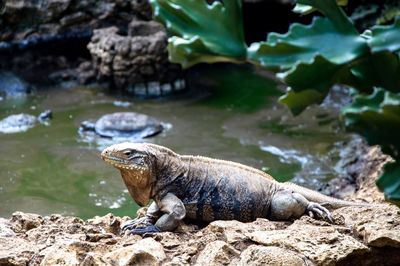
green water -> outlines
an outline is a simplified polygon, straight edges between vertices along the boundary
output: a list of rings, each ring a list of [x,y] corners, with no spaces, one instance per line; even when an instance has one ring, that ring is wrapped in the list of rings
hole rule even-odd
[[[0,217],[7,217],[16,210],[44,214],[59,213],[87,218],[112,212],[117,215],[134,215],[137,207],[130,197],[117,170],[107,165],[100,159],[99,154],[103,147],[113,143],[109,140],[91,141],[80,136],[77,130],[81,121],[98,118],[103,114],[120,111],[133,111],[148,114],[172,125],[167,131],[148,141],[169,147],[179,153],[201,155],[240,162],[266,171],[281,181],[294,178],[295,182],[314,188],[336,175],[334,168],[337,158],[335,143],[350,138],[338,128],[338,121],[332,112],[319,108],[312,108],[294,119],[286,109],[275,102],[279,93],[275,83],[262,77],[248,69],[240,69],[233,67],[219,67],[208,70],[194,71],[188,77],[188,83],[195,92],[170,99],[154,100],[140,100],[108,94],[98,89],[81,88],[65,89],[39,89],[35,95],[23,100],[0,100],[0,120],[11,114],[23,113],[37,114],[46,109],[53,110],[54,117],[49,126],[39,125],[23,133],[9,134],[0,134]],[[129,103],[129,107],[120,107],[115,101]]]

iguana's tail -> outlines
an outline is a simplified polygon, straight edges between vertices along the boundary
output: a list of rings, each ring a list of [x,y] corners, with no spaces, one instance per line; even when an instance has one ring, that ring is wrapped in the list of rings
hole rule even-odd
[[[292,190],[300,194],[305,197],[309,201],[318,203],[328,208],[335,209],[342,208],[340,207],[354,206],[365,207],[375,205],[377,204],[364,203],[352,202],[334,198],[306,188],[300,186],[289,182],[286,183],[281,183],[284,187]]]

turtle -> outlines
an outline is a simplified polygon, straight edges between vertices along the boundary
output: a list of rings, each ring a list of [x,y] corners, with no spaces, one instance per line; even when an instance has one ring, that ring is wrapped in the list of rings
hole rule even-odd
[[[118,112],[104,115],[95,122],[87,121],[82,121],[79,131],[84,132],[88,131],[93,132],[101,137],[106,138],[120,138],[139,139],[151,137],[156,135],[163,131],[164,128],[162,123],[156,119],[147,115],[134,112]]]
[[[4,134],[23,132],[35,126],[36,123],[38,122],[42,124],[46,124],[52,117],[52,112],[51,110],[47,110],[38,115],[37,117],[32,115],[23,113],[19,114],[14,114],[7,117],[0,121],[0,133],[6,133]]]

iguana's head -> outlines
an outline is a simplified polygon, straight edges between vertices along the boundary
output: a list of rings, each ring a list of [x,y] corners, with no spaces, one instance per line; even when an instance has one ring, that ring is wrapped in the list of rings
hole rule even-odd
[[[171,151],[164,147],[152,144],[142,143],[137,143],[123,142],[125,143],[116,144],[104,149],[101,156],[104,161],[112,165],[121,171],[122,177],[130,193],[134,199],[139,205],[143,206],[147,204],[151,198],[152,188],[153,185],[156,180],[158,169],[158,159],[163,158],[166,151]]]

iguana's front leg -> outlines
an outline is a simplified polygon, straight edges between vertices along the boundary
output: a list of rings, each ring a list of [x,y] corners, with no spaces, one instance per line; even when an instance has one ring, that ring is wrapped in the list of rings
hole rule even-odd
[[[158,227],[161,231],[172,231],[178,226],[180,221],[186,216],[186,210],[184,205],[182,201],[172,193],[168,193],[164,198],[162,198],[159,204],[160,211],[164,213],[157,221],[154,226]]]
[[[136,218],[132,220],[130,220],[123,224],[121,229],[123,233],[124,232],[128,231],[132,234],[140,234],[149,233],[160,232],[160,230],[154,226],[155,221],[160,217],[162,213],[161,212],[156,202],[152,202],[148,208],[144,217]]]
[[[182,201],[173,194],[169,192],[165,197],[161,199],[158,203],[154,202],[150,205],[146,213],[146,216],[141,218],[135,219],[130,221],[122,227],[122,232],[129,230],[131,234],[137,234],[154,233],[162,231],[172,231],[179,225],[179,221],[183,219],[186,214],[186,210]]]
[[[283,189],[277,191],[273,196],[271,200],[271,218],[277,220],[285,220],[296,219],[300,217],[305,214],[307,214],[312,217],[315,215],[323,219],[333,222],[331,214],[328,210],[319,203],[313,202],[308,201],[305,197],[300,194],[295,192],[288,189]]]

